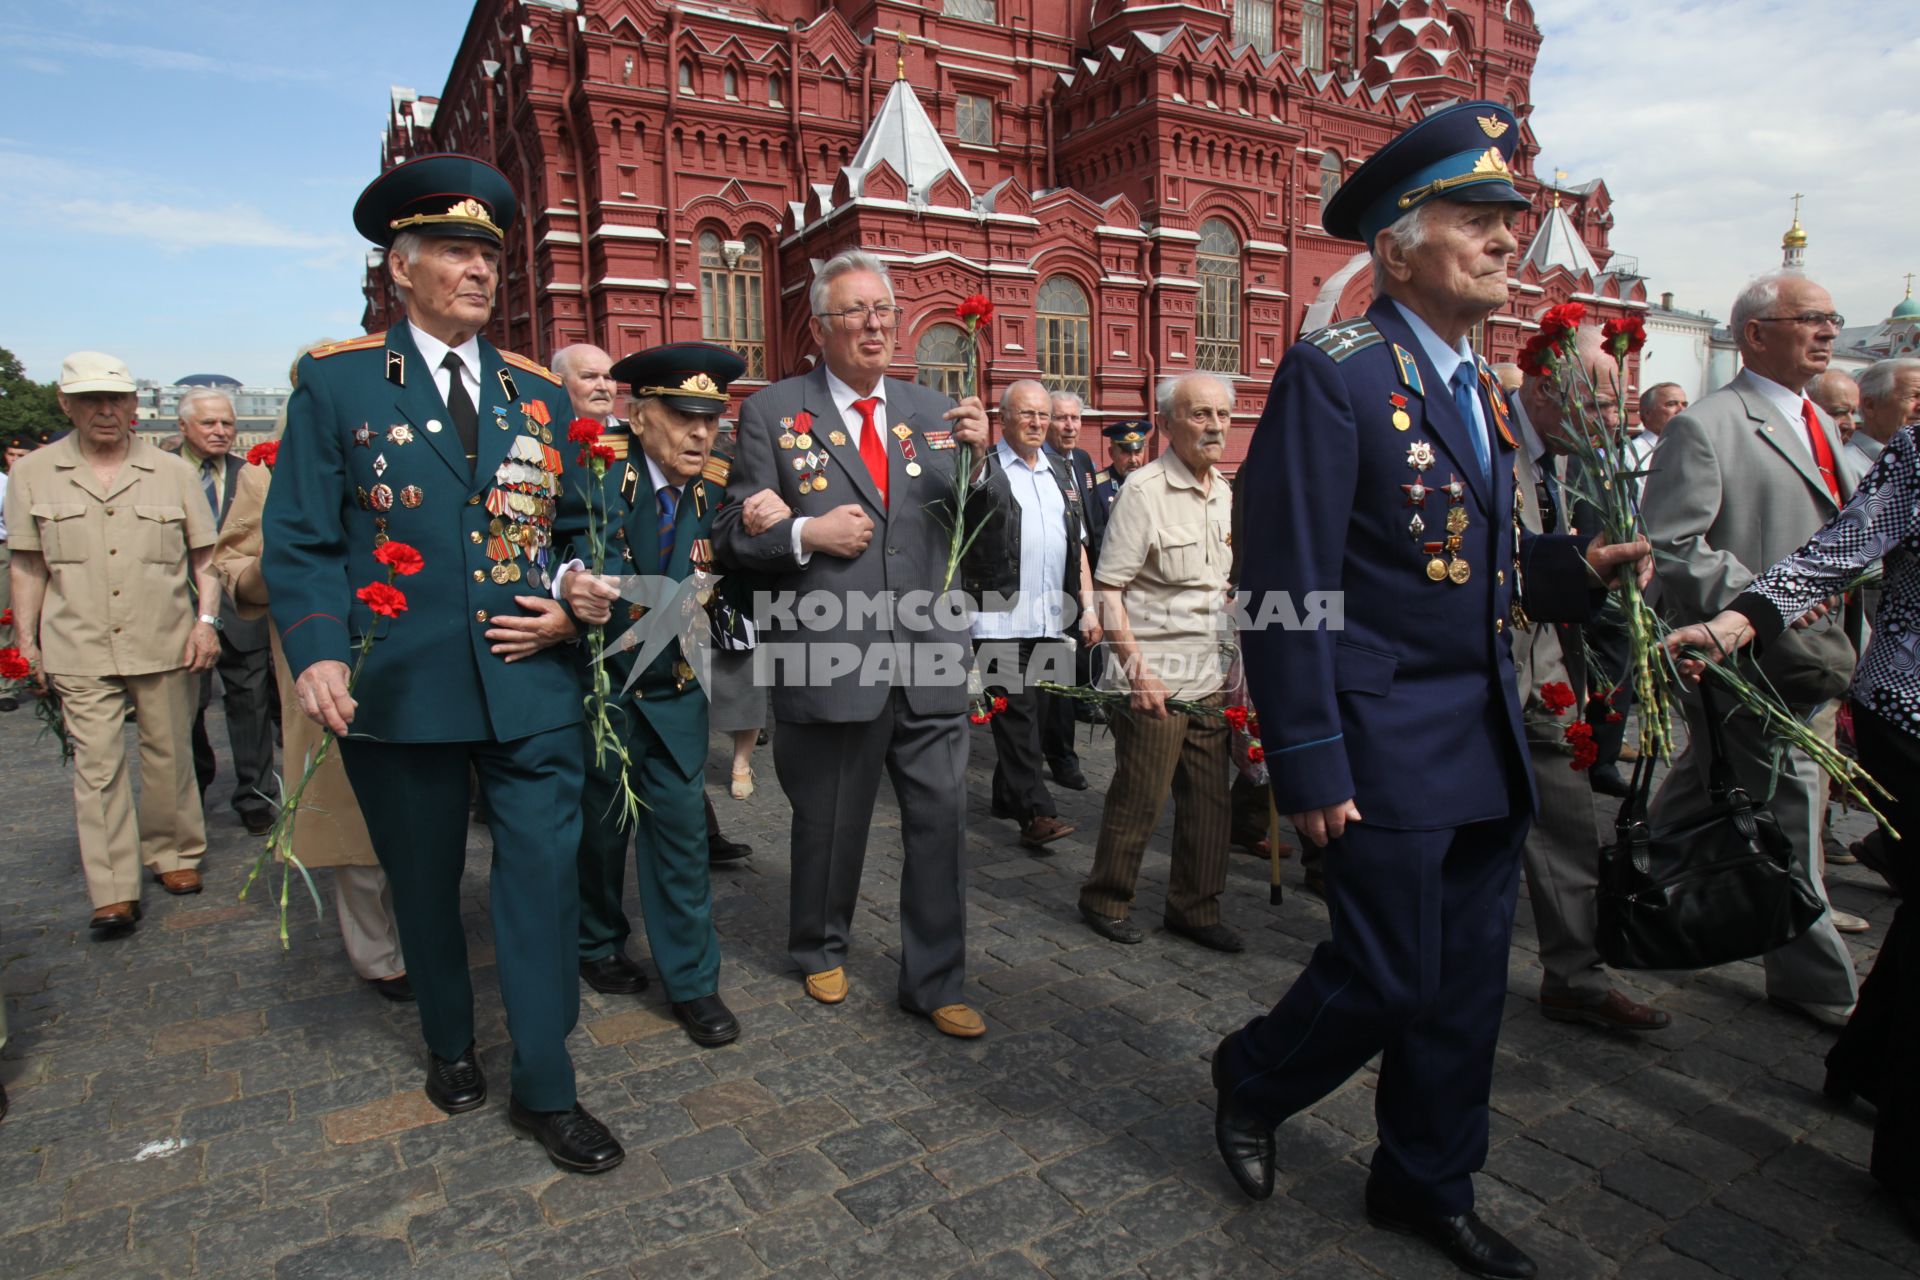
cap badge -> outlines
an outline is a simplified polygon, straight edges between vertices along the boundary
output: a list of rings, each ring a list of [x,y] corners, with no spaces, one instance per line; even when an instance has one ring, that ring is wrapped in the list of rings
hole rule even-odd
[[[1507,122],[1494,116],[1477,116],[1477,121],[1483,132],[1491,139],[1498,139],[1508,130],[1509,126]]]

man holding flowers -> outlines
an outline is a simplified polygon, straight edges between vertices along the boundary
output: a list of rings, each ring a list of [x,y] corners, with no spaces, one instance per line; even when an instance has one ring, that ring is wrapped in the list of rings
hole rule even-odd
[[[554,439],[573,415],[557,378],[527,359],[498,351],[479,334],[490,315],[515,199],[506,178],[481,160],[432,154],[396,166],[369,185],[354,209],[357,229],[387,251],[387,266],[408,318],[388,332],[333,345],[302,358],[264,515],[262,569],[302,711],[339,737],[339,750],[391,888],[401,941],[429,1052],[426,1095],[450,1115],[485,1103],[461,906],[471,775],[478,775],[494,843],[490,899],[500,984],[513,1046],[509,1119],[564,1169],[593,1174],[616,1166],[625,1153],[607,1129],[579,1106],[565,1038],[578,1021],[576,849],[583,779],[580,695],[571,658],[549,647],[577,633],[561,605],[550,597],[556,507],[568,499],[568,460]],[[403,563],[383,564],[382,550],[398,542],[418,551]]]

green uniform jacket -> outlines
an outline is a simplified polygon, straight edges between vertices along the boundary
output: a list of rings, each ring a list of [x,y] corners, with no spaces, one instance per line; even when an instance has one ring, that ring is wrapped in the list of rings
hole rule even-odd
[[[618,705],[630,714],[638,713],[654,729],[685,776],[692,778],[703,768],[708,748],[709,702],[676,641],[661,651]],[[634,438],[627,458],[611,464],[601,482],[606,514],[607,574],[656,576],[659,551],[658,511],[646,458]],[[715,453],[703,474],[682,487],[676,509],[674,548],[664,576],[682,582],[694,571],[697,542],[711,572],[711,528],[716,510],[725,498],[729,459]],[[573,557],[589,563],[584,504],[576,493],[565,509],[555,540],[562,550],[561,563]],[[605,632],[609,644],[637,622],[627,601],[619,601]],[[616,693],[627,681],[637,651],[629,650],[607,659]],[[585,645],[580,647],[582,679],[587,680]]]
[[[518,438],[540,443],[542,466],[560,466],[557,523],[565,517],[576,447],[565,443],[571,404],[554,375],[481,339],[477,464],[470,475],[458,432],[405,323],[387,333],[333,345],[301,360],[262,524],[262,565],[291,677],[323,659],[353,664],[358,641],[377,623],[378,638],[355,689],[353,736],[396,742],[510,741],[579,722],[583,714],[571,653],[562,645],[510,664],[491,653],[484,633],[492,615],[523,613],[515,595],[546,596],[526,555],[495,561],[507,546],[490,532],[491,512],[498,472]],[[372,554],[382,532],[420,551],[425,569],[395,582],[407,599],[407,610],[391,621],[373,615],[355,592],[388,576]],[[518,581],[494,582],[496,562],[518,566]],[[550,572],[558,546],[547,552]]]

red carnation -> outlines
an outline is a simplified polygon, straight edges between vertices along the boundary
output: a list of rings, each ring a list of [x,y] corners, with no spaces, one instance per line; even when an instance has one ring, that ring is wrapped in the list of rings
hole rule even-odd
[[[373,613],[389,618],[395,618],[407,609],[407,601],[403,593],[389,584],[376,582],[369,584],[357,590],[356,595]]]
[[[1249,715],[1245,706],[1228,706],[1222,712],[1223,717],[1229,726],[1236,731],[1243,733],[1247,732],[1249,721]]]
[[[374,553],[375,560],[389,568],[396,576],[410,576],[419,572],[424,568],[424,559],[420,552],[408,544],[390,540],[377,548]]]
[[[1260,726],[1257,714],[1249,717],[1246,732],[1249,736],[1257,740],[1261,737]]]
[[[1247,751],[1247,758],[1250,763],[1263,763],[1265,759],[1265,753],[1263,747],[1258,744],[1250,745]]]
[[[590,446],[591,460],[605,466],[609,466],[618,460],[616,452],[612,446],[597,443]]]
[[[1602,330],[1603,345],[1620,360],[1644,347],[1646,339],[1644,320],[1639,315],[1629,315],[1607,321]]]
[[[1543,684],[1540,694],[1540,700],[1545,710],[1551,715],[1558,716],[1575,704],[1576,698],[1574,692],[1569,684],[1555,681]]]
[[[1578,772],[1588,769],[1597,761],[1598,751],[1591,726],[1583,720],[1578,720],[1568,725],[1564,733],[1564,739],[1573,749],[1573,759],[1570,767]]]
[[[988,323],[992,318],[994,307],[990,299],[984,295],[975,294],[963,299],[956,308],[956,314],[961,319],[974,321],[976,325]]]
[[[1517,356],[1517,362],[1525,375],[1537,377],[1552,377],[1552,357],[1557,353],[1549,336],[1543,332],[1530,339]]]
[[[0,648],[0,678],[12,680],[22,680],[31,676],[31,666],[16,647]]]
[[[248,452],[245,459],[246,463],[272,468],[277,460],[277,454],[281,443],[276,440],[267,440],[254,445]]]
[[[975,725],[985,725],[990,721],[991,717],[990,715],[978,712],[969,713],[969,721]]]
[[[583,417],[574,419],[569,426],[566,439],[571,443],[591,445],[599,441],[603,434],[603,425],[595,420]]]
[[[11,608],[0,611],[0,626],[10,626],[14,625],[14,616]]]
[[[1007,699],[1003,696],[995,696],[992,700],[992,713],[997,714],[1004,713],[1007,709],[1008,704]]]
[[[1605,722],[1611,724],[1620,722],[1625,718],[1619,711],[1609,711],[1605,717]]]
[[[1585,317],[1586,309],[1585,304],[1577,302],[1568,302],[1549,308],[1539,321],[1542,334],[1553,334],[1555,338],[1570,337],[1576,332]]]

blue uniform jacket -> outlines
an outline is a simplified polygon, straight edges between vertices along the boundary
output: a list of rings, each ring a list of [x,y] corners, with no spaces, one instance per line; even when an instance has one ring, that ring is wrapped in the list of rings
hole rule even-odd
[[[407,325],[339,344],[302,358],[262,523],[262,568],[292,677],[323,659],[353,664],[358,640],[378,621],[379,635],[358,685],[352,735],[394,742],[509,741],[581,721],[581,696],[566,645],[509,664],[491,652],[484,633],[492,615],[523,613],[514,596],[548,594],[529,576],[530,560],[516,553],[519,580],[496,583],[492,571],[506,547],[489,525],[512,520],[489,512],[497,472],[517,438],[533,438],[563,470],[557,478],[565,502],[577,447],[565,443],[571,404],[558,379],[530,361],[502,354],[482,337],[477,463],[470,476],[457,431]],[[372,557],[381,533],[419,550],[426,567],[394,584],[407,596],[408,610],[392,621],[376,618],[354,593],[368,583],[386,581],[387,570]]]
[[[1253,623],[1240,637],[1279,812],[1295,814],[1354,799],[1365,823],[1389,829],[1442,830],[1510,814],[1519,781],[1530,813],[1536,802],[1524,741],[1508,628],[1527,620],[1515,610],[1517,569],[1527,616],[1548,621],[1584,621],[1598,604],[1577,537],[1522,535],[1516,544],[1513,444],[1504,425],[1505,406],[1487,401],[1491,377],[1482,364],[1482,404],[1493,438],[1492,486],[1486,486],[1458,407],[1398,311],[1383,298],[1361,320],[1327,329],[1295,344],[1282,362],[1240,476],[1246,515],[1242,584]],[[1317,592],[1341,592],[1344,626],[1289,629],[1282,622]],[[1429,577],[1428,565],[1464,561],[1466,582]],[[1447,549],[1449,511],[1466,513],[1457,548]],[[1263,598],[1285,592],[1290,608],[1275,611]]]

